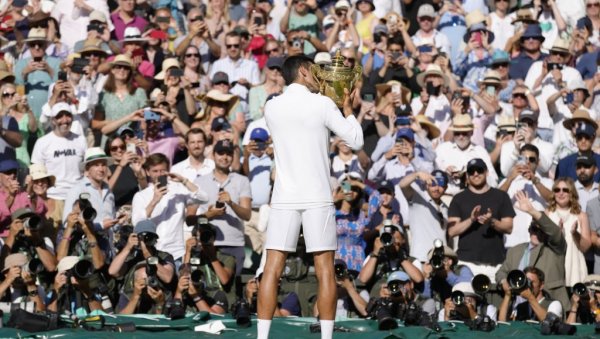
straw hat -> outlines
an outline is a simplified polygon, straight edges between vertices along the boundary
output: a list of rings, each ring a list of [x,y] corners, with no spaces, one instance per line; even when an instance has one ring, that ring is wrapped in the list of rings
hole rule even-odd
[[[534,14],[531,8],[521,8],[523,9],[519,9],[516,13],[516,18],[512,21],[512,25],[518,22],[529,23],[527,24],[533,23],[537,23],[539,22],[535,19]]]
[[[126,55],[122,54],[119,54],[114,58],[112,62],[110,62],[110,66],[113,67],[116,65],[121,65],[126,66],[130,68],[133,68],[133,63],[131,59],[131,58]]]
[[[33,181],[39,180],[44,178],[48,178],[50,182],[48,187],[54,186],[56,180],[55,176],[48,173],[46,167],[42,164],[33,164],[29,166],[29,170],[30,176],[31,176]]]
[[[569,47],[570,47],[569,41],[560,37],[557,37],[554,42],[553,45],[550,49],[551,53],[552,51],[556,52],[561,53],[571,54]]]
[[[382,84],[377,84],[376,87],[377,95],[375,105],[376,107],[380,105],[386,94],[391,91],[391,88],[395,85],[401,86],[401,98],[402,104],[407,105],[410,103],[411,93],[410,89],[404,86],[398,81],[394,80],[391,80],[386,83]],[[388,103],[386,99],[383,103],[386,104]]]
[[[501,79],[500,75],[497,71],[493,70],[488,70],[485,74],[483,80],[479,81],[479,85],[484,85],[482,84],[500,86],[501,84]]]
[[[94,52],[103,53],[105,57],[108,53],[101,48],[100,47],[100,43],[101,45],[102,41],[98,39],[87,39],[89,40],[85,40],[83,47],[77,52],[79,53]]]
[[[10,77],[13,80],[5,80],[9,82],[13,82],[15,78],[14,74],[10,72],[6,63],[4,60],[0,60],[0,80],[4,80]]]
[[[506,115],[501,115],[499,118],[498,125],[497,123],[498,130],[504,130],[510,132],[515,132],[516,130],[516,123],[514,117],[513,117]]]
[[[162,65],[162,69],[154,78],[158,80],[164,80],[166,73],[171,68],[180,68],[179,61],[175,58],[168,58],[163,61]]]
[[[84,165],[86,165],[91,162],[99,160],[108,160],[109,158],[102,149],[103,148],[97,147],[91,147],[93,148],[88,148],[85,153],[84,160]]]
[[[452,120],[452,125],[449,129],[450,131],[457,132],[467,132],[472,131],[474,130],[474,126],[471,118],[469,114],[462,114],[455,116]]]
[[[231,94],[226,94],[218,90],[213,89],[208,92],[201,100],[207,104],[211,101],[215,101],[228,103],[228,106],[226,110],[226,115],[236,106],[239,100],[238,96]]]
[[[428,139],[434,139],[440,136],[440,130],[436,125],[431,122],[427,116],[421,114],[417,114],[419,115],[414,116],[415,121],[417,121],[421,127],[422,128],[426,130],[427,130],[427,135]]]
[[[24,40],[25,43],[29,42],[40,41],[47,42],[47,39],[46,30],[42,28],[32,28],[29,32],[27,39]]]
[[[442,77],[444,81],[444,86],[448,86],[448,79],[444,73],[442,71],[439,65],[435,64],[429,64],[426,69],[426,71],[417,75],[417,82],[421,87],[425,87],[425,78],[430,75],[436,75]]]
[[[574,125],[579,122],[586,122],[590,124],[595,128],[593,129],[598,129],[598,125],[590,116],[588,111],[584,109],[577,109],[572,115],[571,119],[566,119],[563,121],[563,125],[566,129],[571,130]]]

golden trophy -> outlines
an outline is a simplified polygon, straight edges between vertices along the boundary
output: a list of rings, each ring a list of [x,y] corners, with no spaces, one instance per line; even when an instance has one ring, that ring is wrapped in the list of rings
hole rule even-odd
[[[332,59],[332,63],[323,67],[314,63],[311,68],[311,72],[318,83],[320,93],[332,99],[338,107],[342,107],[344,98],[344,89],[347,89],[351,92],[356,82],[360,77],[362,73],[362,68],[359,64],[352,68],[344,65],[345,58],[341,55],[339,49]]]

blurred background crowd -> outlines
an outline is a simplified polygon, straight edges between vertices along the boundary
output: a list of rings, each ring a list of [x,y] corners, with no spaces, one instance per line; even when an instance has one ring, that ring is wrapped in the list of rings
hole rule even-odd
[[[2,231],[0,307],[78,314],[95,311],[179,315],[191,310],[238,314],[255,309],[272,184],[276,173],[269,129],[263,117],[265,102],[287,90],[281,71],[286,56],[305,54],[325,70],[338,62],[362,72],[352,99],[355,116],[363,127],[365,146],[357,153],[335,138],[331,139],[331,186],[336,208],[338,302],[337,317],[405,318],[414,305],[431,319],[545,320],[550,314],[569,323],[600,321],[600,200],[598,196],[600,158],[597,138],[600,83],[600,0],[87,0],[0,0],[0,226]],[[318,316],[315,273],[300,239],[299,250],[287,259],[276,316]]]

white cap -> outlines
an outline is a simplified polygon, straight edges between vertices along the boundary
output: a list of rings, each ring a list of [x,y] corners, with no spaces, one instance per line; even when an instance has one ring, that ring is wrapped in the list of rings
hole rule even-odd
[[[70,105],[64,102],[60,102],[55,104],[54,104],[49,112],[47,112],[47,116],[51,118],[52,118],[56,117],[59,113],[65,111],[71,114],[72,115],[73,113]]]
[[[320,52],[316,54],[314,58],[314,62],[319,65],[328,65],[332,63],[332,59],[330,54],[326,52]]]
[[[74,267],[79,261],[79,257],[75,256],[66,256],[60,260],[57,266],[57,271],[59,272],[63,272],[68,270]]]
[[[474,292],[472,285],[470,282],[459,282],[461,283],[457,283],[452,289],[452,292],[459,291],[463,292],[465,296],[476,297],[476,298],[480,297]]]

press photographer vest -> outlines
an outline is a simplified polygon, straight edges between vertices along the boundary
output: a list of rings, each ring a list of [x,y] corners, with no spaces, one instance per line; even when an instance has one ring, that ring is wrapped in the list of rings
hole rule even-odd
[[[529,304],[530,303],[526,301],[517,305],[516,310],[516,316],[515,320],[518,321],[534,320],[538,320],[535,314]],[[539,304],[546,310],[547,310],[552,301],[549,297],[545,297]]]

